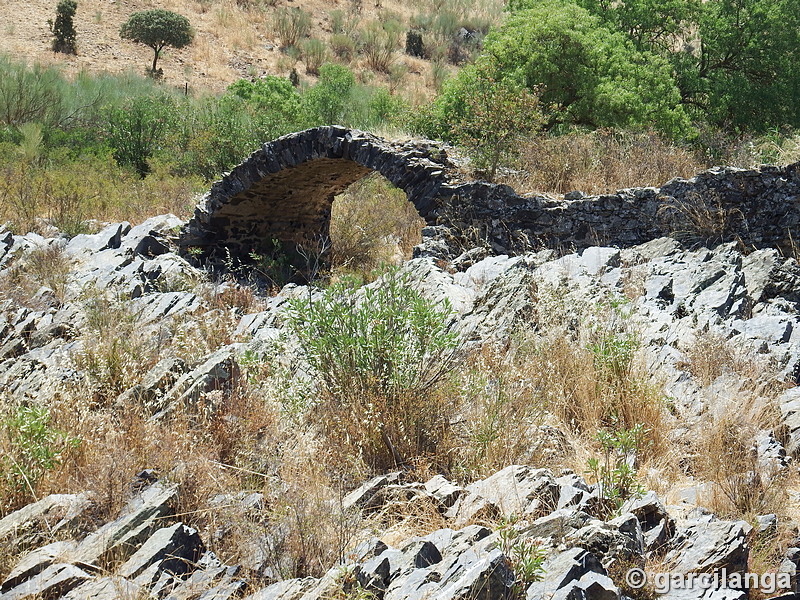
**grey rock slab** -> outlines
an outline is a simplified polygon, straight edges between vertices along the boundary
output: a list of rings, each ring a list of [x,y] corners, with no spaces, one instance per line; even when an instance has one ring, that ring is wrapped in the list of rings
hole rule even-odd
[[[204,545],[197,531],[181,523],[155,531],[129,559],[117,569],[117,574],[126,578],[133,579],[152,564],[159,562],[160,570],[178,574],[183,574],[192,569],[204,551]]]
[[[285,580],[266,587],[245,598],[244,600],[299,600],[303,595],[317,584],[318,580],[313,578],[300,578],[296,579]]]
[[[130,600],[139,598],[142,590],[138,585],[119,577],[113,576],[108,576],[88,581],[74,588],[64,596],[62,600]]]
[[[614,560],[633,561],[642,555],[644,550],[644,543],[641,529],[637,520],[632,514],[628,514],[626,519],[613,521],[606,523],[595,520],[567,536],[567,544],[586,549],[606,564]]]
[[[398,483],[402,477],[400,471],[374,477],[346,495],[343,500],[343,507],[347,510],[356,507],[360,508],[367,504],[380,489],[389,485]]]
[[[469,549],[475,547],[478,543],[492,535],[491,530],[486,527],[478,525],[470,525],[459,530],[455,530],[448,528],[437,530],[421,538],[430,542],[436,546],[442,556],[456,556]]]
[[[425,482],[424,486],[426,491],[444,507],[448,508],[452,506],[456,501],[465,491],[462,487],[454,484],[441,475],[437,475]]]
[[[4,592],[2,596],[3,600],[22,600],[28,598],[39,600],[54,600],[63,596],[80,585],[92,579],[90,574],[76,566],[71,564],[52,564],[39,573],[16,587]]]
[[[584,250],[581,255],[581,263],[586,272],[590,275],[597,275],[608,269],[620,266],[620,249],[603,247],[589,247]]]
[[[122,239],[120,249],[124,251],[148,255],[148,239],[154,239],[157,241],[162,237],[169,234],[184,225],[185,221],[171,214],[166,214],[149,218],[143,222],[131,228]]]
[[[520,465],[511,465],[483,480],[473,483],[466,488],[468,492],[479,495],[498,507],[503,515],[529,515],[551,510],[556,506],[560,492],[560,488],[553,478],[549,470]]]
[[[37,575],[55,562],[58,562],[59,557],[75,547],[76,543],[72,541],[57,541],[34,550],[25,555],[10,572],[5,580],[0,585],[0,593],[6,592]]]
[[[157,529],[161,518],[172,514],[171,506],[177,497],[177,487],[156,482],[145,490],[129,504],[124,514],[117,519],[103,526],[83,539],[69,556],[71,561],[92,564],[100,563],[112,550],[116,559],[132,555],[135,549]]]
[[[493,549],[485,556],[474,556],[469,552],[462,553],[457,561],[442,577],[440,588],[435,597],[442,600],[499,600],[507,598],[511,592],[516,578],[508,565],[508,558],[498,549]]]
[[[235,358],[236,348],[232,346],[226,346],[207,356],[201,364],[179,378],[175,385],[164,394],[165,404],[175,399],[179,403],[189,404],[198,402],[202,395],[211,391],[229,389],[238,377],[240,372],[238,364]]]
[[[619,600],[619,589],[614,583],[608,575],[603,575],[599,573],[586,573],[575,585],[572,593],[587,600]],[[557,592],[553,599],[560,597],[558,592]],[[566,589],[562,588],[559,592]]]
[[[746,573],[749,553],[747,537],[752,528],[746,521],[714,521],[691,523],[678,531],[671,543],[671,549],[664,559],[671,563],[673,572],[684,573],[697,571],[708,572],[725,569],[730,573],[737,572]]]
[[[140,383],[122,393],[117,399],[118,404],[133,401],[146,406],[158,407],[158,401],[171,386],[175,384],[179,377],[187,371],[187,367],[184,361],[176,357],[168,357],[159,361],[145,374]]]
[[[455,527],[460,528],[472,523],[481,522],[486,522],[490,523],[496,521],[501,515],[501,511],[497,505],[480,494],[468,492],[460,496],[451,508],[445,512],[445,517],[451,520]]]
[[[44,520],[55,523],[62,517],[55,518],[56,513],[62,515],[67,513],[76,506],[86,505],[87,497],[83,494],[53,494],[7,515],[0,520],[0,540],[27,530]]]
[[[115,249],[120,247],[121,241],[123,236],[130,231],[131,227],[129,223],[124,222],[106,226],[100,232],[93,234],[80,234],[70,239],[66,246],[66,251],[71,254],[99,252],[106,249]]]
[[[591,553],[581,548],[572,548],[547,559],[543,564],[543,576],[540,581],[532,583],[528,588],[526,594],[527,600],[544,600],[552,598],[557,591],[571,584],[576,583],[588,573],[596,573],[602,575],[607,575],[606,571],[598,558]]]
[[[534,521],[529,525],[521,530],[521,534],[526,537],[539,538],[549,538],[557,540],[562,540],[568,535],[584,527],[591,519],[590,515],[574,508],[566,508],[557,510]]]

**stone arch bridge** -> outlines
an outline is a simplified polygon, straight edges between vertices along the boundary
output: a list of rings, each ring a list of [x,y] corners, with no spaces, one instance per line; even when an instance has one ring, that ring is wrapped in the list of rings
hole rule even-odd
[[[211,187],[199,203],[192,218],[181,233],[179,244],[183,252],[209,265],[232,260],[246,263],[250,254],[274,251],[273,239],[292,258],[299,260],[297,249],[316,249],[328,235],[333,197],[373,170],[404,191],[428,225],[423,231],[424,241],[416,253],[450,260],[469,248],[482,245],[491,252],[511,254],[538,248],[579,249],[594,245],[631,246],[671,233],[688,244],[736,240],[749,247],[771,246],[792,251],[800,236],[800,164],[751,170],[713,168],[690,179],[675,179],[658,188],[626,189],[609,195],[587,196],[575,191],[562,199],[533,195],[520,195],[508,186],[464,180],[443,149],[430,141],[390,142],[364,132],[331,126],[311,129],[287,135],[265,144]]]

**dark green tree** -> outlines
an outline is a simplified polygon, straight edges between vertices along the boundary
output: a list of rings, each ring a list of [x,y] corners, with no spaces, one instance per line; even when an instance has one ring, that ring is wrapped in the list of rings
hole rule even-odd
[[[123,39],[129,39],[137,43],[145,44],[154,50],[154,57],[151,70],[154,75],[157,70],[157,61],[162,50],[166,47],[182,48],[190,44],[194,37],[194,32],[188,20],[183,16],[167,10],[159,9],[154,9],[135,13],[121,26],[120,35]]]
[[[691,131],[689,120],[680,102],[681,97],[667,60],[651,52],[639,49],[624,35],[605,26],[600,18],[569,0],[537,0],[528,8],[521,8],[512,13],[500,27],[486,37],[483,55],[489,69],[488,76],[497,81],[514,82],[538,94],[543,110],[548,114],[550,127],[562,124],[596,127],[654,127],[671,136],[678,137]],[[452,137],[452,123],[465,109],[465,105],[475,93],[473,72],[467,69],[461,71],[436,100],[429,121],[421,130],[428,135]]]
[[[69,54],[75,54],[77,49],[77,34],[74,25],[74,18],[77,8],[77,4],[76,0],[60,0],[56,9],[56,16],[54,21],[48,21],[53,36],[52,47],[53,51]]]

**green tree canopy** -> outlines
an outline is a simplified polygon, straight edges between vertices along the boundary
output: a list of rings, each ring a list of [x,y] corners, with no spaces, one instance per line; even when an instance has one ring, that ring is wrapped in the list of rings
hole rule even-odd
[[[800,126],[800,104],[796,101],[800,90],[800,65],[795,56],[800,43],[800,2],[792,0],[627,0],[618,3],[606,0],[564,0],[574,2],[598,17],[607,28],[625,35],[639,50],[656,52],[672,64],[673,74],[681,93],[681,102],[692,117],[719,125],[732,125],[738,128],[762,130],[783,125]],[[519,14],[541,5],[537,0],[510,0],[508,9]]]
[[[154,57],[152,65],[152,72],[155,73],[157,69],[157,61],[162,50],[168,46],[179,48],[185,47],[193,41],[194,33],[188,20],[183,16],[167,10],[159,9],[154,9],[135,13],[121,26],[120,35],[123,39],[129,39],[135,42],[144,44],[154,49]]]
[[[77,33],[74,26],[74,18],[77,8],[77,4],[76,0],[60,0],[56,9],[56,17],[54,21],[48,21],[53,35],[52,49],[56,52],[71,54],[75,54],[77,49]]]
[[[539,89],[542,103],[552,113],[551,124],[564,123],[597,127],[638,127],[653,126],[671,136],[685,135],[690,129],[689,119],[680,103],[681,97],[667,60],[647,50],[639,49],[623,34],[604,25],[599,17],[569,0],[543,0],[529,3],[529,8],[517,6],[502,26],[486,37],[484,55],[496,71],[494,77],[498,79],[511,78],[532,89]],[[470,94],[469,83],[460,76],[447,92],[451,95]]]

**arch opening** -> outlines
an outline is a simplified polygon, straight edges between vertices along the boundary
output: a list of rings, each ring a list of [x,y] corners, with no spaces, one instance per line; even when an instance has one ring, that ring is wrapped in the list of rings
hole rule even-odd
[[[385,265],[397,265],[411,258],[414,246],[422,242],[422,229],[426,224],[404,191],[394,186],[379,173],[373,171],[351,185],[342,193],[335,197],[332,207],[330,226],[330,265],[332,272],[348,272],[357,274],[367,279],[371,273]]]

